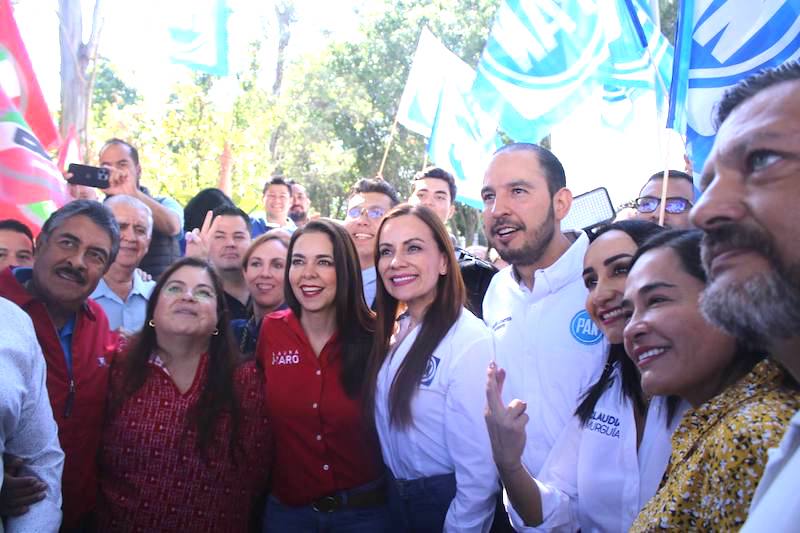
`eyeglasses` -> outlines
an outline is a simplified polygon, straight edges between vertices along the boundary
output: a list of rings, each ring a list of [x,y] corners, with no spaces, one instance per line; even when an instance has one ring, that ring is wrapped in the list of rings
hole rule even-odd
[[[203,286],[199,286],[195,287],[190,290],[182,283],[178,282],[171,282],[166,285],[163,290],[164,295],[170,298],[179,298],[187,294],[197,301],[202,302],[207,302],[216,299],[216,294],[208,288]]]
[[[375,220],[380,219],[385,214],[386,210],[380,207],[363,208],[361,207],[353,207],[347,211],[347,217],[354,219],[361,217],[366,211],[368,218]]]
[[[688,210],[692,207],[692,203],[687,199],[680,197],[671,197],[666,198],[665,207],[665,211],[670,214],[679,214]],[[651,213],[655,211],[661,203],[661,199],[657,197],[646,196],[638,198],[634,201],[634,205],[640,213]]]

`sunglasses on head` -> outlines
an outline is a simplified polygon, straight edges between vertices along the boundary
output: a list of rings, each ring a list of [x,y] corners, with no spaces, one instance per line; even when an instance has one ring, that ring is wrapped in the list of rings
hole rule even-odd
[[[670,214],[679,214],[688,210],[692,207],[692,203],[687,199],[680,197],[671,197],[666,198],[665,207],[665,211]],[[646,196],[638,198],[634,201],[634,205],[640,213],[653,213],[658,207],[660,205],[661,199],[657,197]]]

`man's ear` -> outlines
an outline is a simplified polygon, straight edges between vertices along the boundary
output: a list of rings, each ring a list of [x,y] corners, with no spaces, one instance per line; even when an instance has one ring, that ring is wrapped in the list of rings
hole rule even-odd
[[[571,206],[573,198],[571,191],[566,188],[562,188],[553,196],[553,206],[555,219],[560,222],[564,218],[567,216]]]
[[[455,203],[451,203],[448,212],[447,220],[443,222],[446,224],[453,216],[455,212],[456,208]]]

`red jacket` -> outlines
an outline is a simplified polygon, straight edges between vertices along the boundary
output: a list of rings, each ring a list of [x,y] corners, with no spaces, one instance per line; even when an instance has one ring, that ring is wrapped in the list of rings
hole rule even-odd
[[[110,359],[116,345],[116,336],[110,332],[107,319],[101,307],[89,298],[78,314],[72,339],[73,395],[72,404],[67,414],[70,383],[64,352],[59,341],[58,333],[43,303],[32,296],[17,279],[10,268],[0,272],[0,295],[14,302],[30,316],[45,358],[47,367],[47,387],[55,419],[57,423],[60,444],[65,454],[65,461],[62,484],[64,528],[76,527],[83,517],[94,509],[97,487],[97,467],[96,460],[102,429],[108,383]]]

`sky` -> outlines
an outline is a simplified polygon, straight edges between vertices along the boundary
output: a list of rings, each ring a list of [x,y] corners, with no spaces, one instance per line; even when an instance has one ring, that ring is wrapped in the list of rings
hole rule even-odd
[[[182,8],[189,9],[201,0],[170,0],[165,10],[163,0],[102,0],[103,22],[98,53],[109,59],[125,82],[139,91],[147,102],[157,106],[165,101],[174,82],[190,77],[189,68],[171,63],[167,52],[169,45],[167,27],[171,16]],[[58,0],[18,0],[14,6],[14,14],[37,76],[51,110],[58,109],[60,97],[58,19]],[[332,39],[342,39],[356,32],[359,20],[355,10],[365,5],[365,0],[338,0],[331,2],[316,0],[296,0],[297,21],[293,28],[288,52],[293,56],[321,49]],[[265,0],[227,0],[231,13],[228,26],[231,70],[243,70],[248,63],[247,44],[259,36],[267,35],[269,39],[264,47],[264,84],[271,84],[270,76],[274,65],[274,51],[277,46],[273,3]],[[83,11],[85,39],[89,33],[94,0],[80,0]]]

